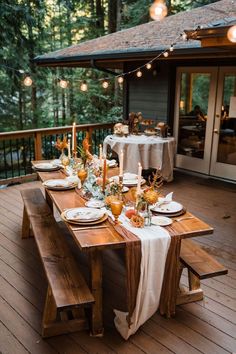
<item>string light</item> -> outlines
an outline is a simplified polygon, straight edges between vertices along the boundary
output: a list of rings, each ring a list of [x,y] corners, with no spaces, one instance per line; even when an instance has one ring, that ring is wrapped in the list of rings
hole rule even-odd
[[[155,2],[151,5],[150,10],[150,17],[154,20],[159,21],[165,17],[167,15],[168,11],[167,7],[164,1],[162,0],[155,0]]]
[[[169,55],[169,54],[166,50],[163,54],[163,56],[167,58]]]
[[[28,75],[24,78],[23,83],[24,85],[28,87],[32,85],[33,81],[29,75]]]
[[[151,63],[147,63],[146,66],[146,67],[149,71],[152,67]]]
[[[102,87],[105,89],[107,89],[109,85],[109,84],[107,80],[104,80],[102,83]]]
[[[174,50],[174,48],[172,44],[169,49],[170,52],[173,52]]]
[[[63,79],[60,79],[59,82],[59,86],[64,89],[68,87],[68,81]]]
[[[142,71],[139,69],[136,73],[136,75],[138,78],[142,77]]]
[[[117,79],[118,83],[121,84],[125,81],[124,80],[123,76],[119,76]]]
[[[187,34],[184,32],[182,35],[182,38],[185,42],[187,39]]]
[[[231,27],[230,27],[228,31],[227,32],[227,37],[230,42],[235,43],[236,43],[236,25],[235,25]]]
[[[84,92],[86,92],[88,90],[88,86],[85,80],[81,83],[80,88],[80,90]]]

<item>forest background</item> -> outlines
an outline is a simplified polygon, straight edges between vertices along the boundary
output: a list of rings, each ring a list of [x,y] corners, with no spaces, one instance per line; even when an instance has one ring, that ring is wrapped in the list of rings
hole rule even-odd
[[[69,68],[37,68],[32,61],[35,56],[73,45],[78,43],[150,21],[149,10],[152,0],[0,0],[0,131],[9,131],[45,127],[69,125],[74,121],[78,123],[113,122],[122,118],[122,88],[112,80],[108,89],[104,90],[99,79],[105,75],[95,69]],[[187,0],[172,0],[166,1],[169,16],[178,12],[201,6],[216,1],[204,0],[191,1]],[[33,85],[29,87],[23,85],[24,73],[29,73],[33,80]],[[61,88],[58,84],[58,78],[64,78],[70,81],[66,89]],[[80,91],[80,84],[85,78],[88,85],[88,91],[84,92]]]

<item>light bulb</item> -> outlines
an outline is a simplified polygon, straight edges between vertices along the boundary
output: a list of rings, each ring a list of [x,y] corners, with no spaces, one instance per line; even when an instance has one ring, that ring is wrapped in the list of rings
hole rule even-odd
[[[103,80],[102,86],[104,89],[108,88],[109,84],[107,80],[105,80],[104,82]]]
[[[152,67],[151,63],[147,63],[146,66],[146,67],[148,70],[152,68]]]
[[[169,53],[167,51],[163,53],[164,57],[166,57],[166,59],[169,55]]]
[[[168,11],[167,7],[163,0],[155,0],[155,2],[151,5],[150,10],[150,17],[154,20],[159,21],[165,17],[167,15]]]
[[[88,90],[88,86],[86,82],[87,81],[83,81],[81,84],[80,89],[81,91],[86,92]]]
[[[136,76],[140,78],[141,76],[142,78],[142,71],[140,70],[138,70],[136,74]]]
[[[124,82],[124,78],[121,76],[119,76],[117,80],[119,84],[122,84]]]
[[[169,49],[170,52],[173,52],[174,48],[172,44]]]
[[[187,39],[187,34],[184,32],[182,35],[182,38],[185,42]]]
[[[59,84],[60,87],[64,89],[68,87],[68,81],[64,80],[65,79],[60,79]]]
[[[29,87],[30,86],[31,86],[33,82],[30,76],[26,76],[23,81],[23,83],[24,85]]]
[[[228,31],[227,32],[227,37],[230,42],[235,43],[236,43],[236,25],[235,25],[231,27],[230,27]]]

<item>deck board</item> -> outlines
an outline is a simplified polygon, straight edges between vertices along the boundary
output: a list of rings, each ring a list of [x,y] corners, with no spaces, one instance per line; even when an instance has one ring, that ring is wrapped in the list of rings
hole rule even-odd
[[[40,182],[36,181],[10,187],[0,191],[0,344],[0,350],[1,354],[12,353],[20,353],[45,354],[54,353],[83,354],[87,353],[108,354],[116,353],[123,354],[159,353],[168,354],[172,353],[187,354],[203,353],[210,354],[214,353],[223,354],[236,352],[236,246],[235,238],[236,220],[236,191],[235,186],[229,184],[209,183],[205,180],[198,177],[191,177],[177,173],[174,182],[163,186],[163,193],[174,191],[174,198],[182,203],[191,212],[213,226],[215,230],[214,234],[194,239],[205,249],[229,269],[228,275],[202,281],[202,286],[206,298],[201,302],[182,305],[178,307],[175,319],[165,319],[157,313],[141,327],[139,331],[127,341],[123,340],[114,328],[112,321],[112,308],[118,299],[124,301],[125,273],[120,260],[122,256],[117,253],[106,253],[103,261],[109,265],[104,273],[104,299],[107,310],[105,314],[105,334],[103,338],[93,338],[85,331],[42,340],[40,336],[42,313],[46,288],[46,282],[34,240],[21,240],[20,236],[23,206],[20,195],[20,190],[25,188],[40,187]],[[187,285],[186,271],[182,277],[182,284]],[[111,292],[112,288],[117,289],[117,296],[113,297]]]

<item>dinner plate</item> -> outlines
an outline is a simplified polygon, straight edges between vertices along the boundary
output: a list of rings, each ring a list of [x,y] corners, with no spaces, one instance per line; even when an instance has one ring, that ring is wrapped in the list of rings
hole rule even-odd
[[[101,218],[98,220],[94,221],[82,222],[74,220],[70,220],[66,219],[65,215],[65,211],[61,213],[61,218],[65,221],[71,224],[82,225],[84,226],[89,225],[87,226],[98,224],[103,222],[108,218],[108,214],[105,213],[102,218]]]
[[[117,164],[116,160],[107,160],[107,164],[109,167],[110,168],[116,167],[117,165]]]
[[[136,186],[138,183],[138,179],[136,178],[125,178],[124,176],[123,181],[123,185],[126,186]],[[112,181],[113,183],[113,181],[117,183],[119,182],[119,176],[114,176],[109,179],[111,183]],[[146,182],[146,180],[144,179],[141,180],[141,185],[145,184]]]
[[[45,163],[47,162],[43,163],[34,164],[33,168],[39,171],[54,171],[60,169],[60,166],[56,165],[55,165],[52,163]]]
[[[129,191],[129,188],[127,186],[123,186],[122,191],[122,193],[125,193]]]
[[[69,181],[65,179],[51,179],[53,180],[48,180],[44,182],[43,183],[44,187],[48,188],[46,189],[57,190],[66,190],[75,188],[77,185],[77,183],[72,183]]]
[[[91,208],[97,208],[99,209],[105,206],[105,203],[104,202],[99,200],[92,199],[88,201],[84,204],[88,207]]]
[[[78,208],[74,208],[66,210],[65,213],[65,218],[69,221],[74,221],[82,223],[87,222],[85,223],[96,221],[100,219],[104,216],[105,213],[104,210],[100,210],[95,208],[79,207]]]
[[[172,201],[168,203],[164,203],[160,205],[155,205],[150,208],[152,211],[164,214],[171,214],[179,212],[183,209],[183,205],[177,202],[173,201]]]
[[[172,224],[173,220],[168,217],[162,216],[152,216],[151,221],[151,222],[153,225],[162,226],[167,226]]]

